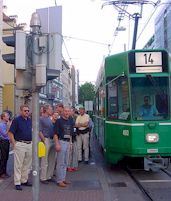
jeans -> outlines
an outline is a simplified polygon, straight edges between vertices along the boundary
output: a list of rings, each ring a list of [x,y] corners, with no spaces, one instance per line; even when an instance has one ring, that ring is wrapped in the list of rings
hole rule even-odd
[[[57,153],[57,158],[56,173],[56,179],[57,183],[59,183],[65,181],[67,167],[68,163],[69,155],[69,148],[70,142],[65,141],[61,140],[59,140],[59,142],[61,146],[61,150],[58,152]]]

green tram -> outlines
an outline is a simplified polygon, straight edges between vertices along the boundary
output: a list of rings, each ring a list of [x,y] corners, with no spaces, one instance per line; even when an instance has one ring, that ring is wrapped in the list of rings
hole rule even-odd
[[[105,159],[110,163],[116,164],[124,158],[135,159],[140,159],[143,161],[144,167],[147,170],[165,165],[166,159],[171,157],[171,117],[170,113],[171,109],[170,93],[171,87],[171,81],[169,65],[169,56],[166,50],[161,49],[151,50],[132,50],[114,55],[106,57],[99,71],[96,83],[96,95],[94,103],[94,117],[95,133],[98,140],[104,151]]]

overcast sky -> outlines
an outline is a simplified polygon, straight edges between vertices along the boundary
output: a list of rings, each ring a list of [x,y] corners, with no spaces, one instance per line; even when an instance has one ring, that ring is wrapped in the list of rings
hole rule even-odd
[[[107,5],[102,8],[102,5],[107,1],[101,0],[56,0],[57,5],[62,5],[63,9],[62,33],[64,37],[65,45],[63,49],[63,54],[65,58],[70,64],[75,66],[79,70],[80,74],[80,78],[81,84],[86,81],[95,81],[97,76],[98,70],[101,64],[103,57],[108,55],[110,50],[108,44],[113,44],[111,50],[111,54],[117,53],[122,51],[126,48],[127,50],[131,48],[132,44],[134,21],[125,16],[124,20],[120,25],[126,28],[126,31],[118,32],[117,36],[114,36],[115,30],[118,24],[117,18],[118,16],[118,12],[115,7],[111,5]],[[31,15],[36,9],[48,7],[55,6],[55,0],[7,0],[2,0],[7,7],[7,11],[6,11],[8,15],[18,15],[18,23],[24,23],[26,22],[29,26]],[[157,12],[156,11],[152,18],[143,32],[137,42],[137,48],[142,48],[147,41],[152,35],[154,31],[154,17]],[[139,20],[139,29],[138,36],[140,34],[155,8],[151,5],[145,5],[143,9],[143,14],[142,19]],[[129,6],[128,11],[131,15],[135,13],[140,11],[139,6]]]

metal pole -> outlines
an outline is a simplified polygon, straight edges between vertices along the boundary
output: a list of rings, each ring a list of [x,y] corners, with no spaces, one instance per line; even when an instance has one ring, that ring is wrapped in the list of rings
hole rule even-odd
[[[39,62],[40,57],[38,53],[39,49],[38,43],[38,39],[40,35],[40,27],[41,27],[40,23],[40,19],[37,13],[33,13],[32,16],[30,24],[30,26],[32,30],[31,34],[32,36],[32,62],[33,68],[32,87],[32,129],[33,127],[32,136],[33,142],[32,151],[32,168],[33,182],[32,191],[33,201],[39,201],[39,163],[38,152],[39,132],[39,88],[36,87],[36,80],[35,76],[36,64],[40,63]]]
[[[135,49],[136,45],[137,33],[138,28],[138,24],[140,16],[140,14],[139,13],[135,13],[134,16],[135,20],[134,27],[134,31],[133,38],[132,49]]]

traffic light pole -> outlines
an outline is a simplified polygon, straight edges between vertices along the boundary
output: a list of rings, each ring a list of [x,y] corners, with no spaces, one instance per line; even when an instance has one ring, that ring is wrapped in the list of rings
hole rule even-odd
[[[32,166],[33,184],[32,191],[33,201],[39,201],[39,163],[38,152],[39,132],[39,88],[36,87],[36,64],[39,64],[39,61],[40,57],[38,53],[39,49],[38,43],[38,39],[40,35],[40,26],[41,28],[39,16],[35,13],[33,13],[32,16],[30,24],[30,26],[32,30],[31,32],[32,36],[32,66],[33,70],[32,85],[32,129],[33,127],[32,136],[33,143],[32,150]]]

